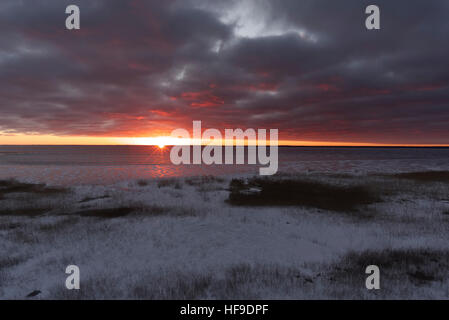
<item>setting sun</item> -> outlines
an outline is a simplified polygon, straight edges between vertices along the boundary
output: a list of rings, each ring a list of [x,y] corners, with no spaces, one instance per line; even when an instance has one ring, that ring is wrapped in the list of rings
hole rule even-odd
[[[161,150],[166,146],[171,145],[187,145],[191,143],[190,139],[182,139],[169,136],[160,136],[156,137],[147,137],[125,138],[119,138],[115,140],[121,144],[145,145],[149,145],[158,146]]]

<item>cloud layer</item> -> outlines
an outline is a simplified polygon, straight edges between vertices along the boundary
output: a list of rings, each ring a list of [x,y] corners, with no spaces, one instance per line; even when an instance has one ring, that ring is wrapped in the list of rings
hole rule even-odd
[[[59,1],[3,0],[0,5],[0,133],[113,136],[150,136],[169,133],[177,127],[191,128],[191,120],[202,120],[205,127],[226,128],[280,128],[281,139],[319,141],[449,144],[449,2],[444,0],[416,1],[375,1],[381,10],[381,31],[366,31],[364,9],[371,2],[356,0],[340,1],[302,0],[266,1],[262,0],[228,1],[184,0],[174,1],[129,1],[109,0]],[[65,29],[65,7],[76,3],[81,9],[81,30],[71,31]]]

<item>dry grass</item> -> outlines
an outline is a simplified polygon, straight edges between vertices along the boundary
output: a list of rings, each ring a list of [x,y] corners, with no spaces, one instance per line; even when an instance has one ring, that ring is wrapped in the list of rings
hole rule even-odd
[[[328,294],[333,297],[388,299],[425,299],[426,287],[435,289],[426,292],[433,299],[449,294],[447,287],[447,279],[449,279],[449,251],[445,250],[425,249],[387,249],[375,251],[371,250],[360,253],[349,253],[341,260],[331,267],[325,280],[329,289]],[[365,289],[365,282],[366,278],[365,269],[369,265],[376,265],[380,268],[381,289],[369,291]]]
[[[143,187],[145,187],[149,185],[151,183],[148,180],[140,179],[138,180],[136,181],[138,182],[136,182],[138,186]]]
[[[370,251],[349,254],[329,265],[316,264],[309,267],[305,273],[303,267],[289,267],[272,264],[236,264],[223,269],[207,270],[199,273],[174,270],[118,277],[102,276],[88,279],[83,284],[83,289],[77,292],[66,290],[62,287],[54,288],[51,294],[52,298],[59,299],[176,299],[184,300],[207,299],[372,299],[416,299],[427,297],[437,299],[448,293],[447,282],[449,275],[449,252],[419,249],[402,249],[398,250]],[[380,290],[366,290],[365,283],[367,275],[365,271],[366,267],[374,264],[380,267]],[[119,284],[126,283],[126,290]],[[437,289],[427,291],[425,287]]]
[[[86,203],[92,201],[106,199],[110,198],[110,196],[106,195],[98,197],[86,197],[80,201],[78,202],[81,203]]]
[[[139,206],[124,207],[120,207],[88,209],[82,210],[70,214],[75,215],[83,217],[109,218],[116,218],[123,217],[131,215],[149,217],[154,217],[164,215],[171,215],[176,216],[191,215],[187,209],[179,210],[175,210],[175,208],[164,207],[155,205],[145,205],[147,206],[137,205]]]
[[[233,179],[230,184],[230,193],[228,201],[231,205],[246,206],[296,206],[313,207],[326,210],[339,211],[356,211],[360,206],[380,202],[380,197],[371,190],[364,186],[341,186],[326,184],[321,182],[300,180],[282,179],[269,179],[253,178],[247,182],[237,179]]]
[[[0,224],[0,231],[3,230],[13,230],[19,228],[24,225],[22,223],[10,222],[6,221],[6,222]]]
[[[2,257],[0,260],[0,270],[12,267],[17,265],[23,261],[24,260],[16,257]]]
[[[77,215],[84,217],[110,218],[114,218],[126,216],[137,210],[137,208],[127,207],[121,207],[117,208],[113,208],[97,209],[92,209],[75,212],[74,214]]]
[[[19,182],[13,179],[8,180],[0,180],[0,198],[7,194],[14,193],[31,193],[45,195],[49,195],[49,196],[57,194],[66,193],[68,190],[64,188],[54,187],[49,187],[44,184],[35,184]]]
[[[182,189],[182,185],[178,179],[172,178],[167,178],[163,179],[160,179],[157,184],[158,188],[172,187],[175,189]]]
[[[390,175],[396,178],[412,180],[420,182],[436,182],[449,183],[449,171],[426,171],[422,172],[418,172],[402,173]]]
[[[0,216],[22,216],[33,217],[40,216],[50,211],[52,209],[50,208],[40,208],[28,207],[30,208],[24,207],[26,208],[10,209],[0,209]]]
[[[21,263],[27,259],[16,257],[0,257],[0,290],[7,277],[6,275],[9,268],[11,268]]]
[[[117,278],[104,276],[89,279],[84,282],[82,290],[76,291],[69,291],[62,287],[54,288],[51,293],[52,298],[57,299],[144,299],[159,300],[174,299],[183,300],[206,299],[252,299],[263,298],[266,292],[275,292],[279,296],[287,295],[303,285],[308,278],[301,275],[297,270],[273,265],[259,265],[239,264],[226,268],[220,277],[215,269],[199,273],[190,273],[179,270],[154,274],[150,273],[137,277],[130,275],[126,276],[126,281],[132,285],[123,290],[117,284],[123,281],[123,277]]]
[[[227,183],[219,185],[218,180],[201,177],[186,180],[169,179],[140,188],[133,183],[130,188],[116,190],[94,189],[82,189],[80,194],[71,194],[52,198],[28,193],[10,196],[0,202],[4,213],[7,206],[11,216],[0,217],[0,231],[6,235],[4,257],[0,261],[0,287],[9,288],[23,282],[20,276],[41,268],[36,278],[49,279],[18,293],[20,298],[36,288],[42,291],[40,298],[63,299],[294,299],[362,299],[448,298],[449,254],[446,250],[426,249],[391,249],[350,253],[336,261],[329,261],[325,264],[294,265],[294,259],[276,259],[276,264],[242,263],[242,254],[228,258],[229,250],[239,250],[237,246],[231,248],[224,235],[218,234],[217,241],[209,241],[208,228],[199,228],[202,223],[221,232],[229,228],[228,219],[234,224],[242,222],[242,234],[248,230],[249,240],[260,229],[261,239],[265,234],[275,245],[278,238],[269,236],[268,229],[286,236],[279,241],[299,241],[291,245],[313,242],[328,249],[322,254],[327,258],[357,248],[358,242],[365,248],[382,245],[397,246],[427,244],[438,248],[445,238],[447,206],[439,201],[447,190],[444,184],[411,183],[407,180],[375,176],[331,179],[311,175],[298,177],[271,177],[267,179],[233,180],[230,185],[229,203],[239,206],[278,206],[255,216],[257,209],[223,206],[227,192],[209,192],[211,203],[201,202],[201,189],[227,188]],[[112,250],[101,251],[101,255],[91,265],[105,261],[126,261],[124,252],[138,252],[138,261],[144,260],[152,245],[156,256],[161,257],[165,270],[145,270],[132,264],[108,268],[103,271],[88,268],[82,279],[82,291],[65,290],[64,281],[54,282],[48,272],[56,262],[64,265],[82,260],[93,245],[100,247],[111,235],[124,244]],[[365,220],[356,228],[339,214],[316,215],[316,209],[309,213],[294,206],[310,207],[349,213],[351,217],[363,216],[365,211],[376,211],[376,220]],[[368,291],[365,287],[365,266],[376,263],[381,269],[381,291]],[[51,205],[50,216],[34,219],[15,217],[29,210],[40,210],[47,205]],[[6,258],[16,250],[30,259],[22,268]],[[267,246],[254,255],[254,261],[266,261],[278,247],[271,248]],[[186,268],[179,266],[180,252],[199,252],[201,257],[183,258]],[[256,251],[266,244],[257,237],[254,242],[247,241]],[[141,229],[141,223],[148,223],[148,248]],[[83,239],[86,250],[70,247],[74,242]],[[176,235],[187,227],[194,231],[181,239]],[[133,236],[142,243],[136,243],[145,251],[135,251]],[[343,227],[334,228],[321,228],[328,222]],[[362,207],[382,199],[386,201],[368,208]],[[106,193],[110,196],[109,200],[87,203],[102,198]],[[202,219],[175,219],[183,216],[194,216]],[[1,189],[9,188],[10,184],[0,182]],[[177,183],[182,184],[183,190],[175,190]],[[163,219],[144,219],[163,215]],[[385,196],[385,190],[395,195],[390,197]],[[175,194],[184,196],[178,203]],[[208,257],[210,252],[214,253],[211,261],[204,257]],[[158,268],[150,262],[144,265]],[[222,261],[213,259],[225,256]],[[298,256],[302,249],[298,245]],[[292,216],[299,218],[292,222]]]
[[[46,223],[39,225],[39,231],[41,231],[47,234],[50,233],[56,233],[60,232],[66,228],[70,227],[79,222],[80,218],[75,216],[71,216],[55,222],[50,223]]]
[[[206,184],[219,183],[223,183],[224,181],[224,179],[210,175],[204,175],[206,176],[201,176],[186,178],[185,181],[186,184],[192,186],[202,186]]]

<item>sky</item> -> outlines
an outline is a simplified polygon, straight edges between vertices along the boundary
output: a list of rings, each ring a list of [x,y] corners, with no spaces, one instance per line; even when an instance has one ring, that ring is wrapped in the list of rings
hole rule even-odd
[[[90,144],[145,143],[158,136],[169,136],[172,130],[179,128],[192,129],[192,120],[201,120],[204,128],[251,128],[279,129],[280,144],[319,145],[449,145],[449,0],[412,1],[314,0],[220,0],[138,1],[108,0],[64,1],[1,0],[0,5],[0,144]],[[81,12],[81,30],[65,29],[65,7],[70,4],[78,5]],[[371,4],[379,5],[381,12],[381,30],[365,29],[365,8]]]

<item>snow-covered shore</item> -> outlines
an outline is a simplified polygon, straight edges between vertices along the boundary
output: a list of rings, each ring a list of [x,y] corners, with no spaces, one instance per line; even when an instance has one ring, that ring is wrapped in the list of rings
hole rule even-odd
[[[444,269],[449,234],[449,195],[447,183],[414,181],[393,176],[310,174],[305,178],[336,185],[367,185],[381,196],[382,201],[361,207],[358,211],[345,213],[300,206],[234,206],[228,203],[230,178],[209,177],[136,180],[106,185],[76,186],[66,189],[48,189],[44,186],[4,194],[0,203],[0,299],[21,299],[34,290],[42,291],[36,298],[53,299],[151,298],[155,299],[176,298],[260,298],[264,299],[277,298],[447,298],[447,277],[440,278],[441,269],[426,270],[438,274],[434,280],[416,284],[412,270],[425,268],[426,264],[403,266],[403,270],[386,270],[385,280],[403,283],[401,288],[390,288],[386,282],[383,291],[371,293],[364,289],[364,270],[351,270],[355,263],[347,255],[372,253],[381,257],[389,250],[393,253],[384,259],[394,259],[399,251],[411,256],[430,251]],[[79,266],[81,273],[81,291],[70,291],[65,288],[65,267],[71,264]],[[305,179],[300,175],[291,175],[288,179]],[[343,275],[337,272],[342,268],[350,268]]]

